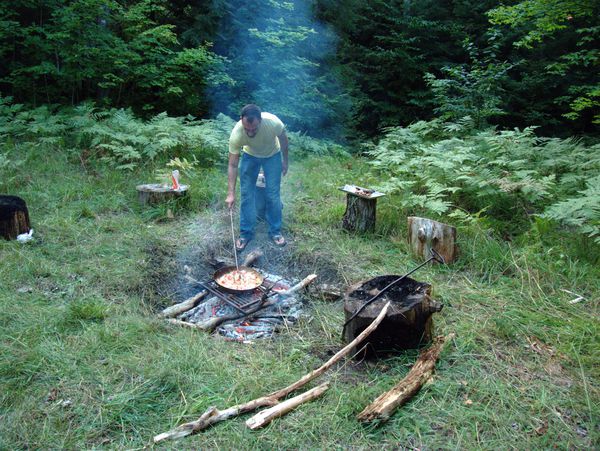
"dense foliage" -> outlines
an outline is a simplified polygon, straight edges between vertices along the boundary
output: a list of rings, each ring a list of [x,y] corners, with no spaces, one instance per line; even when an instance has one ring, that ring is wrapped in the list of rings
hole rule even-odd
[[[18,102],[75,104],[88,99],[107,107],[130,107],[149,116],[162,112],[206,118],[222,112],[235,117],[240,105],[253,101],[282,116],[292,129],[335,138],[377,134],[384,127],[402,125],[439,114],[455,119],[466,113],[483,123],[489,120],[507,127],[539,126],[539,133],[549,136],[590,133],[599,120],[598,41],[600,9],[598,1],[559,1],[525,0],[505,5],[496,0],[411,1],[305,0],[281,1],[203,0],[196,2],[153,0],[89,0],[38,2],[0,0],[0,94],[14,97]]]
[[[397,127],[389,129],[383,139],[368,152],[373,158],[372,164],[382,182],[381,188],[390,194],[395,193],[400,196],[400,204],[410,213],[421,211],[430,214],[448,214],[461,217],[486,217],[506,236],[527,230],[533,215],[555,219],[600,242],[600,145],[586,146],[574,139],[545,138],[536,137],[533,128],[499,131],[492,129],[477,131],[472,128],[472,121],[466,119],[459,123],[445,123],[441,121],[418,122],[405,128]]]

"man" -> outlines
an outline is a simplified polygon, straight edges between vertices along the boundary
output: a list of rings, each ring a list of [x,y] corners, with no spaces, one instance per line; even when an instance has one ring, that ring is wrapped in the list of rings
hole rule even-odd
[[[280,198],[280,189],[281,177],[286,175],[288,167],[288,140],[283,122],[273,114],[262,112],[257,105],[249,104],[242,109],[240,119],[233,128],[229,141],[228,192],[226,199],[226,203],[229,209],[233,208],[235,201],[235,191],[239,163],[241,200],[240,211],[240,236],[236,242],[236,248],[240,251],[244,249],[254,236],[254,232],[256,221],[256,208],[255,203],[256,183],[259,172],[262,166],[265,178],[265,216],[268,226],[268,234],[273,243],[279,246],[283,246],[287,243],[281,233],[282,217],[282,206]]]

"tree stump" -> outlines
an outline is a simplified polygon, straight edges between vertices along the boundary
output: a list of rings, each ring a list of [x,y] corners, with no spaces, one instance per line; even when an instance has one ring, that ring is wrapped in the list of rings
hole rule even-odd
[[[16,196],[4,195],[0,195],[0,236],[4,237],[7,240],[11,240],[16,239],[19,234],[28,233],[30,230],[30,222],[26,202],[22,199]]]
[[[376,222],[376,208],[377,198],[385,195],[373,190],[351,185],[345,185],[341,190],[347,193],[347,199],[346,210],[342,219],[342,227],[348,231],[363,232],[374,231]]]
[[[443,257],[446,263],[451,263],[458,257],[458,248],[456,244],[456,228],[452,226],[429,219],[417,217],[408,217],[408,240],[412,250],[415,254],[425,259],[430,257],[432,248]]]
[[[141,204],[146,205],[154,205],[174,199],[180,199],[187,196],[188,186],[186,185],[180,185],[180,189],[174,190],[171,186],[158,184],[146,184],[142,185],[138,185],[136,188],[138,192],[138,199]]]
[[[430,298],[431,285],[417,281],[407,277],[391,287],[379,298],[370,304],[348,323],[344,332],[344,339],[348,344],[369,325],[387,302],[391,301],[390,309],[380,325],[361,346],[367,345],[364,351],[360,352],[356,357],[361,358],[402,350],[415,348],[431,341],[433,334],[433,327],[432,314],[442,309],[442,304]],[[396,275],[387,275],[377,277],[351,287],[344,296],[344,309],[346,321],[368,300],[379,293],[381,289],[400,277]]]

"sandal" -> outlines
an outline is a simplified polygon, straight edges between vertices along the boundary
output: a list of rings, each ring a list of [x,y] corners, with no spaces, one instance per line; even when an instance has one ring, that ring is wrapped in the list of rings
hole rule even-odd
[[[272,242],[277,246],[280,247],[282,247],[286,245],[286,241],[284,237],[282,235],[278,234],[271,237]]]
[[[236,242],[235,247],[236,245],[236,250],[239,252],[243,251],[251,240],[246,238],[240,237]]]

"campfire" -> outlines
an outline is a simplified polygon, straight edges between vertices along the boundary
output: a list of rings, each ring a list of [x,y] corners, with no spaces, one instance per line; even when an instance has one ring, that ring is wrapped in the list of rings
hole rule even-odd
[[[185,277],[188,282],[200,290],[192,297],[180,303],[165,309],[161,312],[162,316],[168,318],[171,323],[219,334],[227,339],[242,342],[249,342],[256,339],[271,337],[280,327],[298,321],[302,308],[302,302],[298,295],[299,291],[308,285],[315,279],[317,275],[310,275],[295,285],[285,277],[255,270],[250,270],[260,275],[261,284],[252,289],[228,289],[226,284],[222,283],[229,267],[218,269],[212,280],[198,281],[189,274]],[[247,267],[263,254],[259,251],[255,251],[247,256],[242,266]],[[218,266],[224,266],[221,261]]]

